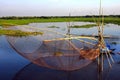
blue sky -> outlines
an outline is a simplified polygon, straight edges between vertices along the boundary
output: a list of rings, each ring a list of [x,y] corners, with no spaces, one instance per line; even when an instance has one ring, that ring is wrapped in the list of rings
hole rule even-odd
[[[84,15],[98,14],[99,4],[99,0],[0,0],[0,16],[65,16],[69,14],[70,13],[75,16]],[[120,14],[120,0],[102,0],[102,6],[104,10],[104,14]]]

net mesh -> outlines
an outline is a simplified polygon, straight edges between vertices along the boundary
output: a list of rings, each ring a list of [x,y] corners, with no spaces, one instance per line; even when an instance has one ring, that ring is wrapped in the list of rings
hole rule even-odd
[[[88,65],[89,64],[95,59],[99,56],[99,49],[97,43],[95,43],[94,41],[87,39],[64,39],[65,38],[66,38],[65,36],[61,36],[61,35],[56,36],[55,33],[53,36],[53,33],[44,32],[44,33],[45,34],[36,36],[22,37],[18,37],[6,36],[7,39],[12,48],[18,53],[28,59],[32,62],[38,65],[49,68],[60,70],[65,70],[69,71],[72,70],[76,70]],[[88,42],[91,43],[91,44],[88,44]],[[61,39],[59,38],[63,38],[63,39]],[[92,45],[93,43],[95,44],[93,45]],[[53,39],[55,40],[52,40]]]
[[[7,37],[7,39],[9,42],[12,48],[20,54],[28,59],[34,63],[39,65],[42,66],[54,69],[63,70],[74,70],[79,69],[89,64],[90,62],[91,64],[91,60],[94,60],[97,56],[98,58],[99,53],[99,49],[95,47],[96,48],[93,48],[94,46],[89,47],[86,45],[87,47],[87,48],[82,45],[86,44],[85,43],[84,44],[80,42],[79,44],[75,45],[74,42],[66,40],[60,41],[41,42],[37,41],[38,42],[31,41],[24,38],[23,37],[23,41],[21,38],[11,37]],[[76,47],[76,46],[80,44],[83,46]]]

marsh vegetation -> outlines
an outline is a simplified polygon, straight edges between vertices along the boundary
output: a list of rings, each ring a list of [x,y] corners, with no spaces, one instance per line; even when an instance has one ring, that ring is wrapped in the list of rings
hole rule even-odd
[[[38,35],[42,35],[44,33],[42,32],[26,32],[19,30],[10,30],[0,29],[0,35],[4,35],[13,36],[19,36],[20,37],[25,36]]]
[[[59,27],[52,25],[53,26],[48,26],[48,28],[59,28]]]
[[[88,24],[84,25],[77,25],[69,26],[72,28],[88,28],[93,27],[98,25],[96,24]]]

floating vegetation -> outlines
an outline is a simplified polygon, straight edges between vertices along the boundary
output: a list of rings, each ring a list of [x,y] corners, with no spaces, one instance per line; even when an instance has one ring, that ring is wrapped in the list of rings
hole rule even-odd
[[[0,29],[0,35],[4,35],[13,36],[19,36],[20,37],[25,36],[38,35],[42,35],[44,33],[42,32],[26,32],[18,30],[10,30]]]
[[[16,24],[8,23],[1,23],[0,25],[4,27],[5,28],[11,27],[12,26],[16,26]]]
[[[59,27],[52,25],[54,26],[48,26],[48,28],[59,28]]]
[[[93,27],[98,25],[96,24],[88,24],[84,25],[79,25],[69,26],[72,28],[88,28]]]

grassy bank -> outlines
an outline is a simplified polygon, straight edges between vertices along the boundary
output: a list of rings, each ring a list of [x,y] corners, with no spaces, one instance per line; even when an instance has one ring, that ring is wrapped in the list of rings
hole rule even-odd
[[[4,35],[13,36],[19,36],[20,37],[25,36],[38,35],[42,35],[44,33],[40,32],[25,32],[18,30],[8,30],[0,29],[0,35]]]
[[[46,19],[40,18],[26,19],[7,19],[9,20],[5,19],[0,19],[0,26],[6,27],[11,26],[18,25],[22,25],[31,23],[35,23],[48,22],[67,22],[72,21],[79,22],[77,21],[88,22],[95,22],[96,19],[97,22],[98,18],[95,18],[95,20],[93,18],[89,18],[81,17],[80,18],[78,17],[76,18],[50,18]],[[114,17],[106,17],[104,22],[107,23],[111,23],[120,25],[120,18]]]
[[[72,28],[89,28],[95,26],[97,26],[97,24],[89,24],[85,25],[76,25],[70,27]]]

